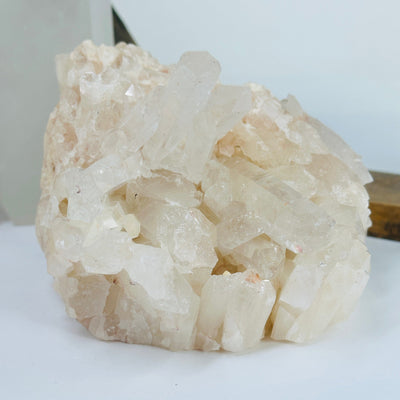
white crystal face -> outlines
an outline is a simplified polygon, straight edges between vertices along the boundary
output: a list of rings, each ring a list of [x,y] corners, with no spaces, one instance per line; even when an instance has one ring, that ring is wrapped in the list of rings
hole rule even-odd
[[[45,137],[45,153],[41,183],[42,193],[37,215],[37,235],[47,259],[49,273],[54,277],[56,289],[64,300],[68,314],[79,321],[95,336],[102,339],[155,345],[174,350],[188,349],[241,351],[256,345],[263,337],[298,342],[307,342],[350,314],[367,283],[370,261],[365,244],[365,233],[370,224],[367,193],[363,185],[372,179],[359,158],[335,133],[305,113],[292,95],[280,102],[266,88],[253,84],[241,87],[223,85],[218,81],[220,70],[218,62],[206,52],[186,52],[175,66],[163,66],[141,49],[132,45],[120,44],[115,47],[96,46],[86,40],[71,53],[57,57],[57,71],[61,92],[60,101],[50,117]]]

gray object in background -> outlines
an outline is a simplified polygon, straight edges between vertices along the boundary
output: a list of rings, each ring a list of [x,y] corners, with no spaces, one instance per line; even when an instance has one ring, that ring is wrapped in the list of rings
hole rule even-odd
[[[3,221],[7,221],[8,219],[8,217],[5,211],[1,205],[0,203],[0,224]]]
[[[38,2],[28,0],[3,2],[0,20],[0,48],[2,53],[0,63],[1,88],[0,97],[1,120],[0,131],[0,221],[6,219],[7,215],[14,223],[23,224],[33,223],[40,194],[39,184],[43,152],[43,138],[49,114],[58,102],[58,87],[56,79],[54,58],[56,54],[69,52],[84,39],[90,38],[97,44],[113,44],[111,6],[109,0],[42,0]]]

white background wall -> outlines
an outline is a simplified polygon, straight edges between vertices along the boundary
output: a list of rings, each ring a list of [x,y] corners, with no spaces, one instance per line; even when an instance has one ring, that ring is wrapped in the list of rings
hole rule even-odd
[[[193,1],[171,0],[113,0],[114,4],[139,44],[164,63],[175,63],[185,50],[207,50],[219,60],[222,66],[221,80],[225,83],[241,83],[252,81],[263,84],[281,99],[290,93],[295,95],[308,113],[318,118],[341,135],[361,155],[369,168],[400,173],[400,0],[337,0],[333,1],[315,0],[209,0]]]
[[[54,61],[56,54],[69,52],[86,38],[91,38],[98,43],[105,42],[112,45],[113,41],[110,0],[18,0],[12,1],[0,0],[0,221],[4,220],[7,214],[15,223],[33,223],[40,194],[39,186],[43,149],[43,138],[49,116],[58,101],[59,94]]]

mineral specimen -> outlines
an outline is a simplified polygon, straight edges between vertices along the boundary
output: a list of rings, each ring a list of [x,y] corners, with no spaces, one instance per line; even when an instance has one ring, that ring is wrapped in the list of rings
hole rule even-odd
[[[222,85],[218,80],[220,69],[218,62],[206,52],[186,52],[175,66],[162,66],[145,51],[132,45],[120,44],[115,47],[96,46],[86,40],[70,54],[57,57],[57,73],[61,92],[60,101],[50,117],[45,138],[45,154],[41,181],[42,193],[37,216],[37,234],[47,259],[49,273],[54,277],[56,289],[64,300],[68,314],[80,322],[95,336],[102,339],[155,345],[174,350],[189,349],[241,351],[255,345],[263,338],[304,342],[315,338],[333,324],[349,315],[367,283],[370,258],[364,243],[366,230],[370,224],[367,194],[363,186],[371,177],[359,158],[335,133],[305,113],[292,95],[280,102],[264,87],[252,84],[243,87]]]

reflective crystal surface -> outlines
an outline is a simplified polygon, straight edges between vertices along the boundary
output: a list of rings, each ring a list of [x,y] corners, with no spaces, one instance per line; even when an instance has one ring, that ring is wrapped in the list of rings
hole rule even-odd
[[[317,120],[307,115],[292,95],[281,102],[260,85],[228,86],[219,83],[220,65],[206,52],[186,52],[176,65],[164,66],[139,47],[120,43],[116,47],[96,46],[86,40],[70,54],[57,57],[57,72],[61,93],[59,103],[50,116],[45,138],[45,153],[41,180],[42,194],[37,214],[37,234],[57,290],[64,300],[68,314],[79,321],[95,336],[102,339],[155,345],[174,350],[188,349],[241,351],[256,345],[262,338],[306,342],[318,336],[333,324],[348,317],[368,281],[369,255],[365,246],[365,232],[370,224],[367,193],[363,185],[371,179],[360,159],[337,135]]]

